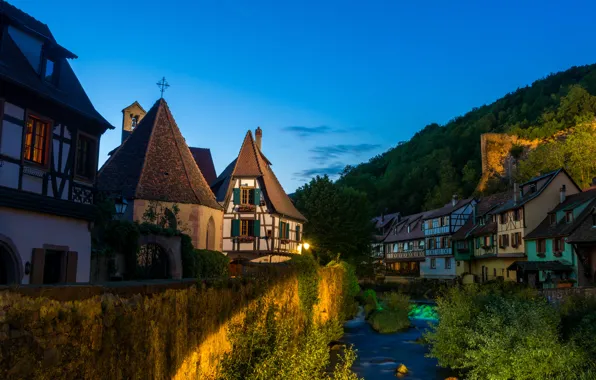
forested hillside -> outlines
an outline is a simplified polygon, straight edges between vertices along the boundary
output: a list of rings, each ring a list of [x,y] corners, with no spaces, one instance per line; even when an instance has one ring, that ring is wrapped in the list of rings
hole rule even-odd
[[[571,69],[547,77],[507,95],[491,104],[473,109],[463,116],[457,117],[443,126],[434,123],[426,126],[409,140],[372,159],[368,162],[346,168],[337,183],[363,191],[372,203],[377,214],[385,210],[412,213],[441,206],[448,202],[454,192],[465,197],[473,194],[481,174],[480,135],[487,132],[512,134],[531,139],[544,139],[549,142],[543,144],[519,163],[518,180],[523,180],[558,166],[564,165],[580,186],[586,186],[596,174],[596,162],[593,151],[596,146],[593,123],[596,112],[596,64]],[[578,137],[552,139],[553,134],[564,130],[578,130]],[[485,193],[497,191],[507,185],[495,177]]]

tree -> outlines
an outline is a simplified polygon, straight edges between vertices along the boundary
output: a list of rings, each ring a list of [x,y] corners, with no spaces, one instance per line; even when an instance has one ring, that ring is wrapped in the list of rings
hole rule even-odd
[[[373,233],[372,216],[370,204],[365,194],[354,189],[333,183],[328,176],[322,177],[318,176],[295,192],[296,206],[305,216],[308,220],[304,227],[304,238],[311,244],[313,252],[320,261],[325,264],[339,255],[349,261],[356,263],[364,256],[368,256],[370,249],[370,244]]]

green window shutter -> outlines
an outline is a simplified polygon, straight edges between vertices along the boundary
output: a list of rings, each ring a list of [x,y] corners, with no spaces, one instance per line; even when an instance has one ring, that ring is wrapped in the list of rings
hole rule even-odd
[[[261,189],[254,189],[253,191],[254,205],[260,205],[261,195]]]
[[[234,188],[233,191],[233,201],[234,205],[239,205],[241,201],[240,198],[240,191],[242,191],[238,188]]]
[[[283,226],[284,222],[280,221],[279,224],[279,238],[283,238]]]
[[[240,235],[240,221],[239,219],[235,219],[233,220],[232,221],[232,237],[236,237]]]
[[[288,239],[290,238],[290,224],[288,223],[286,223],[286,234],[285,238]]]
[[[494,246],[494,237],[492,234],[490,237],[490,245],[491,247]]]
[[[299,241],[301,240],[301,236],[300,235],[301,229],[299,225],[297,225],[296,228],[296,240]]]
[[[260,220],[255,220],[254,223],[254,237],[260,237]]]

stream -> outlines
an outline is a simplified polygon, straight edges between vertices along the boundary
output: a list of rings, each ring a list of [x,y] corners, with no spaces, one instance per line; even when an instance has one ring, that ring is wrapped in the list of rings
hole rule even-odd
[[[349,345],[353,345],[357,352],[358,357],[354,364],[353,369],[359,376],[367,380],[396,379],[395,371],[398,365],[402,363],[408,368],[409,374],[403,378],[409,380],[442,380],[454,375],[447,369],[438,367],[436,360],[424,356],[428,351],[427,347],[415,341],[420,338],[431,322],[437,320],[434,311],[434,306],[426,304],[413,304],[410,316],[412,327],[406,331],[392,334],[380,334],[374,331],[365,320],[364,312],[362,308],[354,319],[346,322],[344,326],[344,335],[341,341]]]

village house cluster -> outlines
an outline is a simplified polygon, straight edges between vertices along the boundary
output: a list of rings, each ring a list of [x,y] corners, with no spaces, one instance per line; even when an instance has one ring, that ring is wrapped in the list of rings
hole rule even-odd
[[[377,234],[373,243],[374,256],[385,264],[387,273],[398,276],[449,279],[461,277],[464,282],[485,282],[498,279],[521,282],[540,288],[580,286],[594,283],[596,271],[596,178],[591,187],[582,191],[563,168],[534,178],[520,185],[514,184],[513,190],[476,199],[458,200],[456,195],[450,203],[439,209],[408,216],[403,216],[398,213],[380,216],[374,219]]]
[[[195,248],[222,251],[232,258],[259,261],[284,260],[287,254],[300,252],[305,218],[294,206],[272,171],[272,164],[261,150],[263,131],[257,127],[254,137],[250,129],[242,139],[238,136],[239,154],[218,177],[208,148],[188,147],[165,100],[159,98],[147,112],[137,101],[123,109],[121,145],[112,150],[107,161],[98,172],[100,138],[104,132],[115,128],[96,111],[68,62],[78,57],[57,43],[47,26],[6,2],[0,0],[0,284],[45,284],[65,282],[86,282],[90,280],[93,223],[95,216],[94,200],[99,195],[115,199],[122,214],[118,218],[140,222],[148,208],[156,202],[177,211]],[[181,277],[178,261],[171,277]]]

